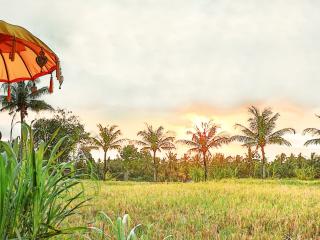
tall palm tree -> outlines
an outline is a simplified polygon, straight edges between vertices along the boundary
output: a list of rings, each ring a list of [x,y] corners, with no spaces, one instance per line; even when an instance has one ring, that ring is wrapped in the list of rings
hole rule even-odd
[[[146,124],[146,129],[137,133],[137,136],[141,137],[141,140],[137,140],[136,142],[137,144],[142,146],[142,151],[149,151],[151,152],[153,157],[154,173],[154,181],[156,182],[158,179],[158,163],[156,158],[156,154],[158,151],[161,152],[161,150],[170,150],[175,148],[174,143],[173,144],[175,137],[171,136],[169,132],[164,132],[164,128],[161,126],[156,129],[153,128],[153,126]]]
[[[314,128],[308,128],[304,129],[303,133],[304,135],[308,134],[312,134],[310,135],[317,138],[315,138],[311,139],[306,141],[304,144],[305,146],[314,145],[319,145],[320,143],[320,129]],[[317,114],[316,117],[320,118],[319,114],[318,116]],[[318,137],[316,137],[317,135]]]
[[[99,130],[99,134],[96,138],[92,138],[93,146],[97,149],[102,149],[104,153],[104,161],[103,178],[105,181],[105,175],[107,171],[107,152],[110,150],[120,150],[123,142],[126,140],[121,138],[120,138],[122,134],[120,129],[118,129],[118,126],[114,125],[108,125],[105,127],[100,124],[97,125],[97,126]]]
[[[43,87],[39,89],[35,88],[35,84],[40,80],[36,80],[35,82],[28,81],[28,83],[22,82],[11,84],[11,99],[12,100],[8,101],[7,96],[3,95],[0,96],[1,107],[0,111],[9,111],[10,116],[16,112],[20,112],[20,121],[22,124],[25,120],[25,118],[28,114],[28,110],[37,112],[45,110],[49,110],[50,111],[54,110],[52,106],[47,103],[43,100],[38,100],[42,96],[49,93],[48,87]],[[4,87],[6,90],[9,86],[5,83]]]
[[[187,131],[186,133],[191,136],[191,140],[179,140],[176,142],[184,144],[190,147],[188,152],[195,152],[202,155],[203,159],[204,173],[205,179],[206,182],[208,177],[207,160],[207,154],[211,155],[210,150],[212,148],[217,148],[221,146],[230,142],[230,138],[226,134],[222,132],[218,132],[220,127],[211,121],[207,122],[202,122],[200,128],[199,126],[195,126],[193,131]]]
[[[243,143],[243,146],[248,147],[255,147],[256,151],[261,150],[262,158],[262,175],[264,179],[266,176],[265,163],[266,165],[265,147],[269,144],[273,144],[291,146],[291,143],[283,137],[286,134],[291,133],[295,134],[295,130],[292,128],[285,128],[275,131],[276,123],[281,114],[277,113],[273,113],[270,108],[266,108],[261,113],[260,110],[254,106],[250,106],[248,110],[251,116],[248,120],[248,127],[240,124],[236,124],[235,127],[241,130],[242,135],[235,135],[230,139]]]

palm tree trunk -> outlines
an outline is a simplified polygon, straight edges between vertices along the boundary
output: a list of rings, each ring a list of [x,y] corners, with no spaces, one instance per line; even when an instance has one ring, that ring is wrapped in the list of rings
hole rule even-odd
[[[15,112],[12,118],[10,132],[10,144],[12,144],[12,136],[13,132],[14,122],[16,114],[16,112]]]
[[[203,152],[203,157],[204,167],[204,171],[205,181],[207,181],[207,174],[208,176],[207,169],[206,154],[207,153]]]
[[[156,156],[156,151],[153,151],[153,156],[154,170],[154,181],[157,182],[158,178],[158,170],[157,172],[158,168],[157,170],[158,165],[157,167]]]
[[[262,178],[265,179],[266,177],[266,169],[265,165],[266,161],[265,155],[264,146],[261,146],[262,160]]]
[[[24,107],[21,107],[20,113],[20,117],[21,129],[21,133],[20,137],[21,135],[21,141],[22,139],[23,125],[25,117],[25,115],[24,110],[25,112]]]
[[[21,123],[20,131],[20,139],[19,154],[19,158],[22,162],[23,154],[23,147],[24,143],[23,134],[23,125],[25,117],[25,110],[23,106],[22,106],[20,110],[20,125]]]
[[[104,163],[103,176],[103,180],[106,180],[105,176],[107,172],[107,151],[104,151]]]

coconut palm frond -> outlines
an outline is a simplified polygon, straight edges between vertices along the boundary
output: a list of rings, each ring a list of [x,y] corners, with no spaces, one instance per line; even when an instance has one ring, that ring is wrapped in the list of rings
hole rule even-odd
[[[215,138],[209,141],[207,145],[208,145],[208,148],[214,147],[216,148],[222,146],[223,144],[227,144],[231,142],[231,138],[230,137],[222,136],[216,136]]]
[[[230,141],[236,141],[244,143],[251,142],[257,141],[255,140],[257,139],[248,136],[240,135],[235,135],[231,137],[230,136]]]
[[[168,136],[166,137],[163,138],[163,140],[162,138],[160,142],[174,142],[175,138],[176,137]]]
[[[164,127],[161,126],[160,125],[156,131],[156,135],[159,137],[163,135]]]
[[[320,138],[314,138],[316,139],[311,139],[305,142],[304,146],[315,145],[319,145],[320,143]]]
[[[145,146],[149,144],[143,141],[137,140],[135,140],[134,143],[138,145]]]
[[[169,132],[164,132],[164,127],[160,126],[154,130],[153,126],[151,125],[146,124],[146,129],[138,132],[137,135],[142,139],[136,141],[137,144],[143,146],[143,149],[147,150],[151,150],[154,152],[164,150],[169,150],[175,148],[173,143],[175,138],[171,136]]]
[[[44,110],[49,111],[54,111],[54,108],[50,105],[45,102],[46,101],[40,100],[34,100],[29,103],[29,108],[33,109],[35,112],[44,111]]]
[[[240,128],[241,132],[246,135],[253,137],[256,135],[253,131],[241,124],[235,124],[235,128],[238,129],[236,128]]]
[[[270,117],[273,113],[271,108],[268,107],[264,109],[263,110],[261,114],[261,116],[264,117],[262,118],[266,120],[270,119]],[[275,118],[279,117],[278,115],[280,114],[276,113],[271,119],[272,119],[274,116],[276,121],[277,119]]]
[[[187,153],[189,154],[194,152],[199,153],[199,148],[195,147],[193,148],[188,149]]]
[[[29,94],[30,98],[35,99],[37,99],[47,94],[49,94],[49,91],[47,87],[43,87],[39,89],[36,89],[38,90],[34,92],[30,92]]]
[[[281,114],[277,113],[273,115],[270,119],[266,118],[264,118],[266,123],[265,124],[266,128],[266,132],[268,133],[272,133],[272,132],[276,126],[276,122],[280,116],[280,115]]]
[[[195,147],[200,145],[196,142],[189,140],[185,140],[181,139],[183,140],[177,140],[176,143],[181,144],[183,144],[188,146],[192,146]]]
[[[252,106],[248,108],[248,112],[256,117],[258,117],[260,115],[260,111],[258,110],[259,109],[254,106]]]
[[[102,141],[98,138],[91,138],[92,141],[94,146],[98,147],[99,149],[99,147],[103,148],[104,145]]]
[[[314,128],[307,128],[303,130],[303,134],[305,135],[307,134],[311,134],[313,136],[320,135],[320,129]]]
[[[269,136],[269,138],[280,137],[286,134],[294,134],[296,133],[295,129],[291,128],[285,128],[280,130],[279,130],[273,133]]]
[[[149,146],[144,146],[146,147],[142,147],[141,150],[142,151],[149,151],[153,149]]]
[[[127,142],[127,139],[120,139],[116,140],[112,143],[115,145],[119,145],[124,143]]]
[[[175,146],[172,144],[167,144],[159,146],[159,150],[163,149],[164,150],[170,150],[175,149]]]
[[[268,140],[268,143],[271,144],[283,145],[287,146],[291,146],[291,143],[287,140],[282,137],[280,137],[276,136],[278,137],[273,137]]]

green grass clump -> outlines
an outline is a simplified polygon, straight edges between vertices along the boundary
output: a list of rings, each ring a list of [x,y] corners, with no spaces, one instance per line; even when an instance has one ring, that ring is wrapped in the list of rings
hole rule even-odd
[[[75,174],[72,169],[72,163],[59,163],[57,160],[61,154],[59,150],[63,143],[64,139],[60,139],[56,145],[50,153],[47,152],[48,145],[43,142],[36,147],[34,146],[33,135],[30,127],[25,125],[23,130],[23,146],[17,142],[11,143],[1,142],[2,151],[0,151],[0,239],[43,239],[58,235],[69,234],[81,228],[71,226],[65,227],[61,225],[64,220],[76,213],[86,200],[82,198],[83,191],[79,190],[73,193],[69,193],[71,189],[80,183],[76,178]]]

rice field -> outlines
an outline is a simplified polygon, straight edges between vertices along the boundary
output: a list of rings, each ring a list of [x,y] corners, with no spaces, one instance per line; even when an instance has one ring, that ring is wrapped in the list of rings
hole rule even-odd
[[[118,216],[129,213],[134,224],[140,223],[150,229],[145,232],[145,239],[157,240],[172,235],[172,239],[182,240],[195,239],[320,239],[320,181],[279,180],[250,180],[225,180],[203,183],[159,183],[101,182],[85,181],[84,186],[87,196],[93,196],[89,206],[82,209],[83,216],[74,216],[69,223],[86,224],[93,220],[98,211],[103,211],[114,219]]]

